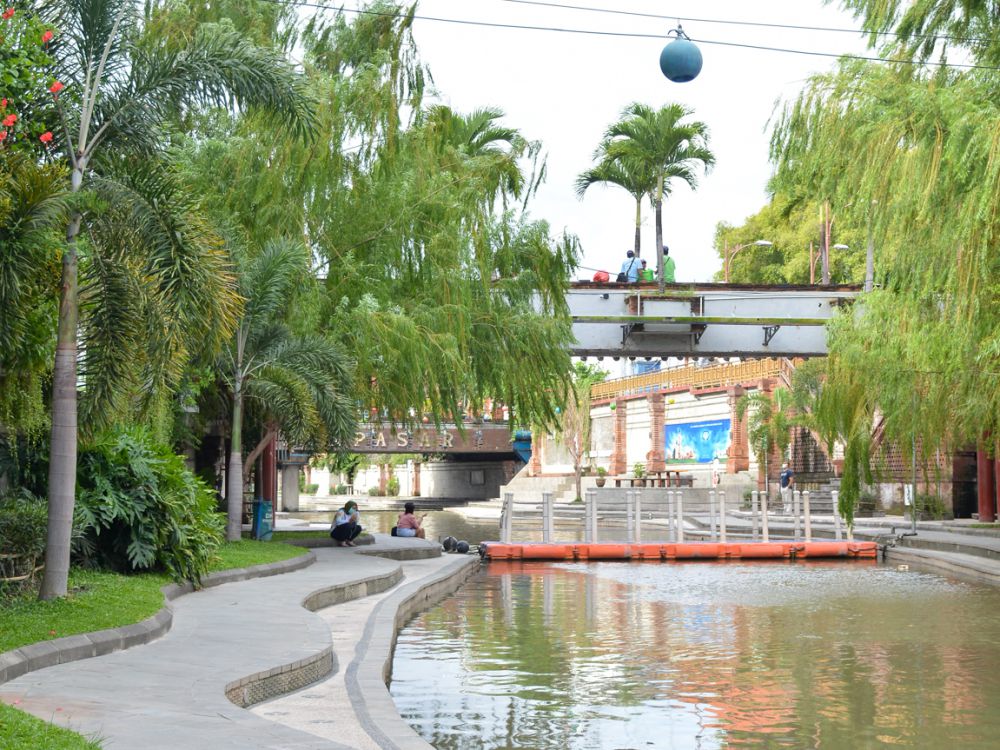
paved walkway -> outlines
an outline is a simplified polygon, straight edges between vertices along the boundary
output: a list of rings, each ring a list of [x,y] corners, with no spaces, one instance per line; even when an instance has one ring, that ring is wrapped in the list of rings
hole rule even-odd
[[[101,741],[106,750],[173,748],[259,748],[306,749],[428,747],[425,743],[396,742],[374,729],[392,702],[383,681],[373,709],[353,710],[345,700],[344,675],[367,659],[377,668],[389,655],[386,637],[372,636],[372,619],[378,600],[357,606],[342,604],[318,615],[305,609],[302,602],[318,591],[327,591],[327,598],[350,598],[360,593],[346,586],[389,587],[390,594],[406,587],[418,591],[422,581],[442,578],[470,564],[472,557],[451,555],[404,562],[371,555],[380,551],[432,546],[424,541],[379,536],[376,545],[358,548],[316,548],[317,563],[300,571],[205,589],[175,600],[172,630],[148,645],[30,673],[0,686],[0,700]],[[226,687],[243,678],[284,665],[300,664],[333,651],[333,680],[310,687],[278,704],[268,702],[249,712],[226,698]],[[336,696],[340,705],[316,701],[316,696]],[[369,679],[364,690],[379,690]]]

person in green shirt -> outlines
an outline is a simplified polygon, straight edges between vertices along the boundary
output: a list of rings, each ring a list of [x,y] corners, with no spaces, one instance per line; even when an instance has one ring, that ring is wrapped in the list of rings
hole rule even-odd
[[[651,269],[647,268],[647,262],[644,258],[641,262],[642,266],[639,275],[639,281],[644,282],[651,282],[655,281],[655,272]]]
[[[663,247],[663,277],[665,283],[675,283],[675,262],[669,255],[669,249],[665,244]]]

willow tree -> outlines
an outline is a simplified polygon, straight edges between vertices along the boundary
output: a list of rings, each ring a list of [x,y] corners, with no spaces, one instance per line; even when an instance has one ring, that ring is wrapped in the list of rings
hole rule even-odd
[[[919,446],[925,456],[971,443],[988,447],[1000,428],[1000,392],[995,375],[1000,368],[1000,264],[996,250],[1000,237],[1000,138],[995,75],[919,64],[931,51],[920,34],[951,33],[948,46],[964,48],[977,61],[995,64],[993,44],[982,45],[981,38],[997,38],[1000,18],[988,3],[923,2],[904,9],[898,2],[852,2],[871,31],[898,30],[904,37],[893,47],[899,56],[912,55],[913,64],[877,64],[845,59],[834,73],[813,78],[799,97],[784,108],[774,132],[772,149],[778,186],[843,197],[839,203],[852,213],[855,225],[871,227],[879,287],[863,299],[863,307],[841,317],[829,331],[831,398],[835,397],[854,421],[835,425],[847,445],[847,460],[858,477],[871,469],[869,451],[852,448],[852,442],[870,440],[872,414],[881,413],[886,437],[902,447]],[[856,489],[846,487],[841,499],[850,506],[857,498]]]
[[[604,150],[608,158],[640,180],[646,175],[653,177],[650,195],[655,211],[659,290],[664,289],[664,271],[662,205],[664,197],[670,193],[672,181],[678,180],[687,184],[693,189],[697,187],[699,171],[709,169],[715,162],[714,154],[708,148],[708,127],[702,121],[687,121],[694,112],[681,104],[669,104],[657,109],[637,102],[624,108],[620,120],[609,127],[606,133]]]
[[[507,403],[519,420],[553,422],[570,370],[571,327],[564,296],[577,253],[575,238],[555,235],[526,211],[545,171],[541,149],[493,108],[462,112],[424,100],[424,83],[429,79],[411,38],[412,14],[390,3],[378,3],[376,14],[311,21],[302,32],[303,52],[316,108],[318,138],[308,144],[264,128],[255,116],[224,125],[185,147],[190,175],[214,215],[227,218],[231,235],[257,243],[278,232],[298,231],[316,260],[316,273],[324,278],[325,302],[317,320],[356,362],[355,388],[360,405],[407,420],[411,408],[443,420],[459,412],[462,404],[489,397]]]
[[[134,0],[74,0],[41,5],[45,18],[58,31],[53,42],[54,76],[65,88],[58,96],[58,113],[62,126],[56,130],[54,149],[66,162],[70,175],[68,192],[78,194],[130,159],[155,160],[164,153],[166,143],[163,128],[177,108],[211,106],[263,106],[304,132],[310,123],[310,111],[301,81],[284,59],[252,45],[230,29],[204,24],[180,44],[168,39],[143,38],[142,20]],[[39,596],[44,599],[65,595],[68,576],[69,546],[75,497],[77,438],[77,342],[81,317],[78,263],[78,239],[90,226],[91,216],[78,201],[68,220],[62,257],[62,276],[53,382],[48,534],[45,573]],[[191,303],[183,279],[167,286],[183,303]],[[175,251],[171,266],[160,268],[167,275],[188,270]],[[167,233],[165,250],[178,251],[184,235]],[[196,320],[196,311],[182,303],[177,310]],[[138,163],[130,165],[133,174],[142,174],[145,168]],[[184,326],[188,320],[178,313],[174,324]],[[206,301],[213,306],[227,298],[217,296]],[[155,216],[158,208],[154,202],[147,206]],[[155,220],[141,225],[148,228],[157,224]]]

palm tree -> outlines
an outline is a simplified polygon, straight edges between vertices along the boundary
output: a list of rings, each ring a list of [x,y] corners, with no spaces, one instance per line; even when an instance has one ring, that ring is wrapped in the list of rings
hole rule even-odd
[[[748,438],[759,461],[763,460],[763,469],[765,492],[768,492],[768,458],[773,452],[784,455],[789,446],[793,421],[791,414],[792,398],[789,390],[780,386],[770,394],[760,391],[747,394],[739,399],[736,410],[737,419],[742,420],[749,410]]]
[[[53,147],[69,162],[71,194],[91,186],[109,167],[129,155],[156,160],[165,150],[164,127],[179,109],[202,106],[262,106],[305,133],[313,120],[301,79],[281,57],[249,44],[234,31],[215,25],[203,25],[180,48],[167,39],[144,38],[138,5],[134,0],[66,0],[41,4],[44,19],[58,30],[52,52],[56,61],[54,74],[66,87],[56,102],[61,125]],[[62,277],[53,379],[51,450],[49,478],[49,514],[45,572],[39,596],[46,599],[65,595],[68,576],[70,539],[75,498],[77,440],[77,340],[80,318],[77,240],[91,219],[79,202],[69,218],[62,255]]]
[[[651,171],[654,178],[651,197],[655,207],[659,290],[664,288],[662,209],[664,195],[669,194],[671,181],[676,178],[686,182],[693,189],[697,187],[698,168],[708,170],[716,160],[707,146],[709,129],[702,121],[680,122],[694,112],[680,104],[669,104],[657,110],[640,103],[634,103],[625,108],[619,121],[610,126],[605,136],[607,157],[619,163],[625,171],[641,176]]]
[[[599,183],[619,186],[626,190],[636,200],[634,250],[636,258],[640,258],[641,244],[641,206],[643,197],[652,193],[655,187],[655,180],[651,173],[643,174],[638,168],[634,171],[627,170],[622,163],[609,157],[607,153],[607,141],[603,141],[595,154],[598,163],[578,176],[575,185],[577,196],[581,199],[589,187]]]
[[[246,466],[280,432],[291,442],[311,441],[325,450],[346,442],[353,431],[357,411],[350,396],[353,367],[337,346],[324,336],[294,333],[286,321],[305,284],[316,283],[310,272],[310,254],[302,243],[278,239],[267,244],[254,258],[237,256],[239,268],[239,290],[246,304],[231,344],[218,365],[232,399],[230,460],[227,481],[227,539],[232,542],[240,538],[244,478],[242,439],[246,407],[252,403],[263,426],[263,438],[251,453]]]

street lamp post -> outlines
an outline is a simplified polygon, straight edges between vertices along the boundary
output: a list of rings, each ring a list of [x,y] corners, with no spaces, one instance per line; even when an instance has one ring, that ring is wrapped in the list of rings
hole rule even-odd
[[[810,242],[809,250],[810,256],[810,284],[815,284],[815,277],[816,265],[819,260],[824,257],[823,247],[813,256],[813,243]],[[832,246],[832,249],[845,250],[850,249],[848,245],[839,243]],[[827,275],[829,273],[829,265],[828,260],[824,263]],[[829,277],[824,280],[825,285],[829,283]]]
[[[732,260],[738,252],[746,247],[752,246],[769,247],[773,245],[772,241],[764,240],[757,240],[750,243],[744,243],[736,246],[730,249],[727,242],[724,249],[724,280],[727,284],[730,279],[730,270]]]

